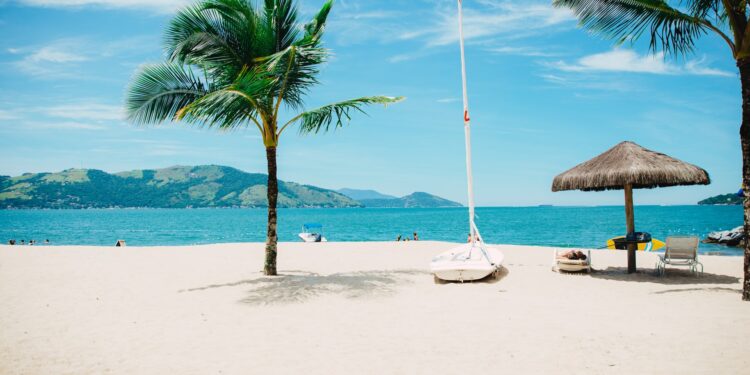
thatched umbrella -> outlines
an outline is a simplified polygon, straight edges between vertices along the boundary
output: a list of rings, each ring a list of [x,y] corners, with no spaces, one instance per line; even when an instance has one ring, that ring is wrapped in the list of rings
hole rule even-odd
[[[625,189],[625,201],[626,227],[628,234],[635,232],[634,222],[632,188],[647,188],[701,184],[706,185],[710,183],[709,175],[704,169],[657,152],[646,149],[632,142],[626,141],[618,144],[600,155],[556,176],[552,182],[552,192],[567,190],[598,191],[620,189]],[[636,244],[632,243],[628,245],[628,273],[635,272],[636,268],[635,256]]]

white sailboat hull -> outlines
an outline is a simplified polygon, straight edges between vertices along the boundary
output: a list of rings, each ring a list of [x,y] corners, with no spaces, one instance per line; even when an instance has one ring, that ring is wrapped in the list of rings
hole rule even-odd
[[[486,246],[484,248],[487,257],[483,254],[477,243],[472,249],[472,244],[468,243],[442,253],[434,257],[430,264],[431,272],[439,279],[447,281],[469,281],[482,279],[496,272],[501,268],[504,257],[503,253],[497,248]]]

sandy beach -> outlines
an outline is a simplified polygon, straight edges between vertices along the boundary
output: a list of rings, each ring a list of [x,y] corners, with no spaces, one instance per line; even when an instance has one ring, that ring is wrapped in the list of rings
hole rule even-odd
[[[740,302],[741,257],[702,256],[706,274],[697,278],[684,271],[669,270],[665,279],[654,276],[655,253],[638,253],[639,275],[625,275],[626,252],[596,251],[592,255],[595,271],[590,275],[567,275],[551,272],[552,248],[500,246],[506,256],[504,274],[498,281],[436,285],[428,271],[429,258],[455,244],[424,241],[418,242],[280,243],[280,277],[262,277],[263,243],[171,247],[58,247],[0,246],[0,374],[135,374],[364,373],[368,374],[553,373],[663,374],[750,373],[750,303]]]

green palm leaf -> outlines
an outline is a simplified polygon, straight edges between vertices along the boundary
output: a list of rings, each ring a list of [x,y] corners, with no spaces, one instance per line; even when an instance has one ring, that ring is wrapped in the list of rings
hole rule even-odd
[[[328,131],[333,124],[336,127],[342,127],[351,120],[351,113],[356,112],[365,113],[362,107],[366,105],[375,104],[381,104],[385,106],[404,100],[403,97],[373,96],[348,100],[323,106],[312,110],[301,113],[296,116],[281,128],[280,133],[288,126],[299,121],[299,132],[302,134],[317,133],[321,131]]]
[[[702,19],[682,12],[670,6],[664,0],[553,0],[553,5],[559,7],[567,7],[573,10],[580,20],[581,25],[597,33],[616,40],[619,44],[631,39],[635,40],[645,32],[649,32],[650,40],[650,48],[655,51],[658,47],[669,53],[682,54],[692,51],[696,39],[706,31],[708,27]]]
[[[207,93],[204,82],[198,79],[191,70],[176,64],[165,63],[163,64],[143,66],[135,75],[128,89],[125,106],[127,119],[136,124],[153,124],[173,119],[178,111]]]
[[[260,115],[265,115],[265,109],[262,104],[272,88],[273,80],[261,73],[254,71],[246,71],[239,77],[235,83],[224,88],[215,90],[197,99],[180,110],[176,115],[177,119],[207,127],[215,127],[226,130],[244,126],[253,121],[263,133],[262,125],[255,119]]]

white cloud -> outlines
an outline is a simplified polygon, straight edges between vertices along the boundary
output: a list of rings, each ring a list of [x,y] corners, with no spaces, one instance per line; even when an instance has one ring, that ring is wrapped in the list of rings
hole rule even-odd
[[[572,64],[560,61],[551,65],[557,69],[570,72],[622,72],[673,75],[685,74],[698,75],[731,76],[735,76],[732,73],[702,66],[703,61],[689,61],[683,66],[678,66],[665,61],[663,51],[653,55],[640,55],[631,50],[621,49],[615,49],[611,51],[594,54],[582,57]]]
[[[10,111],[6,110],[0,110],[0,121],[11,120],[17,119],[18,117],[17,115]]]
[[[96,103],[76,103],[72,104],[66,104],[41,108],[37,110],[48,116],[60,118],[80,120],[101,121],[111,121],[122,120],[124,117],[124,112],[121,106]]]
[[[151,9],[163,13],[171,13],[190,3],[190,0],[17,0],[18,3],[29,6],[57,8],[68,8],[70,7],[77,8],[89,6],[107,8],[112,8]]]
[[[452,103],[460,101],[462,99],[455,97],[451,97],[449,98],[445,98],[437,99],[436,102],[441,103]]]
[[[483,9],[464,7],[463,28],[465,40],[479,39],[522,32],[526,34],[556,26],[575,20],[573,15],[568,9],[554,8],[549,3],[529,2],[494,1],[480,1]],[[456,43],[458,39],[458,32],[456,12],[454,7],[445,7],[439,11],[438,24],[412,30],[401,35],[401,39],[413,39],[422,38],[426,40],[428,46],[439,46]]]
[[[12,64],[23,73],[37,78],[48,79],[69,79],[73,78],[84,79],[93,79],[89,70],[85,69],[87,65],[99,61],[118,57],[117,63],[122,63],[125,58],[142,55],[158,48],[156,37],[148,35],[142,35],[113,40],[102,41],[93,39],[89,37],[69,38],[54,40],[42,45],[7,49],[10,54],[19,55],[20,59]]]
[[[499,47],[492,47],[487,49],[488,52],[510,55],[530,56],[535,57],[547,57],[554,56],[557,54],[542,51],[538,49],[529,47],[518,47],[503,46]]]
[[[96,131],[108,129],[107,127],[102,125],[90,123],[73,121],[57,121],[52,120],[48,121],[22,121],[16,123],[6,130],[12,130],[14,133],[22,131],[45,130],[73,130]]]
[[[44,47],[30,54],[25,58],[25,62],[44,62],[63,63],[85,61],[89,59],[87,57],[65,50],[64,51],[65,46],[53,45]]]
[[[613,92],[611,91],[624,92],[637,91],[637,88],[627,81],[615,79],[603,79],[600,77],[596,79],[583,75],[572,75],[568,74],[564,75],[546,74],[541,74],[538,76],[545,81],[556,85],[575,89],[598,90]]]
[[[13,49],[15,54],[24,56],[13,64],[18,70],[25,74],[39,78],[73,78],[77,76],[74,68],[80,63],[90,59],[83,51],[84,41],[79,39],[61,39],[52,42],[40,47],[30,47]]]

